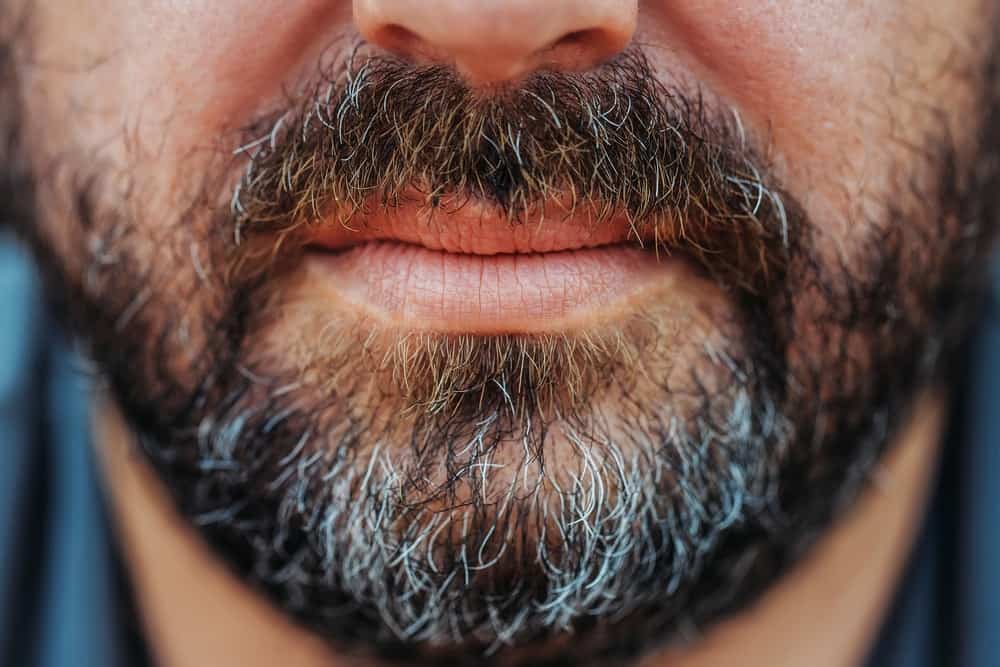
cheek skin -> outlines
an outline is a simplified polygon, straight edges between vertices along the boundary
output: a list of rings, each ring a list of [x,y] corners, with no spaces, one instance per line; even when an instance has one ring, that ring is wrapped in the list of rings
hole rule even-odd
[[[868,194],[889,191],[887,164],[913,162],[902,145],[923,145],[925,135],[939,120],[928,113],[937,113],[943,99],[968,100],[970,82],[949,69],[948,62],[980,62],[981,56],[974,53],[977,22],[982,23],[982,0],[958,0],[950,4],[921,0],[817,0],[810,2],[743,0],[658,0],[649,3],[641,41],[669,54],[738,109],[742,122],[766,138],[773,148],[773,169],[804,203],[817,223],[838,235],[847,233],[845,220],[866,217],[863,210],[852,210]],[[964,136],[960,117],[944,118],[954,124],[953,136]],[[953,110],[968,107],[955,103]]]
[[[827,208],[828,225],[843,217],[839,206],[831,203],[823,189],[830,184],[831,171],[854,172],[843,164],[862,144],[858,135],[864,131],[857,115],[857,102],[873,86],[871,64],[883,58],[878,52],[885,42],[899,48],[888,35],[888,16],[896,10],[896,2],[882,1],[876,11],[871,3],[830,0],[811,2],[763,2],[751,0],[680,0],[655,3],[656,20],[648,22],[654,32],[649,41],[675,46],[696,76],[728,99],[739,112],[741,121],[771,144],[775,170],[810,209]]]
[[[311,74],[316,61],[333,40],[350,29],[351,13],[350,3],[315,0],[294,0],[290,2],[243,0],[212,2],[190,0],[186,2],[157,3],[143,16],[134,20],[129,32],[147,35],[145,48],[152,51],[130,64],[134,80],[141,80],[153,71],[167,103],[171,94],[182,93],[183,109],[202,131],[212,132],[244,123],[264,106],[280,99],[284,87],[293,86],[297,73]]]
[[[85,151],[95,150],[121,163],[143,158],[174,159],[215,145],[220,131],[240,126],[269,104],[275,104],[300,73],[311,74],[319,57],[336,37],[350,30],[351,12],[350,2],[229,0],[210,2],[205,0],[129,2],[118,0],[90,0],[68,3],[52,0],[33,10],[39,61],[54,65],[37,71],[49,93],[44,103],[34,104],[51,115],[49,123],[68,115],[73,122],[61,136],[47,133],[46,144],[54,147],[74,145]],[[123,142],[108,142],[109,133],[127,133],[127,153]]]
[[[839,77],[849,76],[853,64],[863,57],[864,35],[872,35],[862,27],[873,19],[869,7],[841,0],[827,0],[812,2],[767,2],[741,0],[658,0],[650,4],[651,20],[647,21],[645,40],[678,53],[700,80],[707,81],[760,127],[770,123],[775,132],[789,126],[789,116],[799,115],[798,106],[809,100]],[[856,42],[846,54],[844,47],[845,40]],[[892,10],[882,2],[881,14]]]

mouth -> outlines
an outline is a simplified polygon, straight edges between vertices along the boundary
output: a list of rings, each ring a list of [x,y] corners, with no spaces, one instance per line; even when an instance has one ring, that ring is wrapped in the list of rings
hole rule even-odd
[[[306,262],[320,284],[333,291],[335,296],[381,321],[401,328],[456,333],[497,334],[557,332],[584,328],[628,314],[656,295],[689,290],[692,280],[701,280],[696,264],[679,254],[670,254],[636,233],[625,219],[595,222],[570,216],[514,223],[494,217],[472,204],[448,213],[408,205],[366,219],[360,224],[333,224],[320,226],[308,239]]]

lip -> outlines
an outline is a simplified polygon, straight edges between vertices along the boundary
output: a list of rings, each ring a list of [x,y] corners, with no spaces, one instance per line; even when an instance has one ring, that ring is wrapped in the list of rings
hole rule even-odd
[[[404,328],[480,334],[552,332],[589,326],[640,306],[652,290],[672,289],[695,273],[696,269],[686,258],[643,250],[627,222],[605,221],[598,224],[566,217],[513,224],[464,208],[455,213],[439,213],[429,216],[424,209],[401,209],[354,227],[337,224],[321,226],[311,237],[306,258],[308,266],[334,295],[377,319]]]
[[[323,224],[314,229],[308,241],[310,245],[328,250],[340,250],[369,241],[396,241],[454,254],[487,255],[546,253],[614,245],[630,241],[642,243],[624,218],[595,222],[582,216],[556,213],[521,222],[513,222],[499,218],[480,205],[467,202],[454,210],[449,210],[449,203],[446,199],[436,208],[411,205],[405,205],[374,216],[368,216],[342,224]]]

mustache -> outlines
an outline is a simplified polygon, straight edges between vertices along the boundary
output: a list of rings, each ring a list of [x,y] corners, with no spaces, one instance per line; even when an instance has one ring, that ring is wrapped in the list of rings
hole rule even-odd
[[[346,61],[323,70],[305,92],[249,131],[237,154],[248,157],[246,169],[231,199],[231,221],[235,228],[234,270],[253,272],[302,246],[310,228],[332,222],[354,228],[379,210],[414,204],[446,213],[474,201],[511,226],[557,217],[595,225],[625,218],[636,242],[662,253],[683,253],[699,261],[716,279],[734,287],[760,293],[784,274],[792,250],[800,245],[805,229],[799,207],[767,178],[765,151],[752,144],[736,115],[710,112],[700,92],[668,87],[659,81],[646,57],[635,48],[589,73],[539,71],[515,86],[483,91],[471,88],[448,66],[420,66],[379,55],[361,57],[359,48]]]

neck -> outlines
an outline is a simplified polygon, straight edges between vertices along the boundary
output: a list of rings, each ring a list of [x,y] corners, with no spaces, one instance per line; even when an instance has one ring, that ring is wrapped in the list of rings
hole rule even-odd
[[[716,667],[733,664],[766,667],[855,667],[862,662],[880,626],[920,524],[938,456],[945,402],[939,394],[929,392],[916,402],[913,415],[882,464],[875,483],[799,565],[750,608],[710,630],[690,646],[648,657],[641,667]],[[229,573],[173,509],[163,487],[130,446],[132,440],[121,417],[107,401],[97,410],[96,435],[112,506],[149,644],[161,667],[253,667],[280,664],[286,667],[373,667],[370,662],[333,656],[322,641],[296,626]],[[802,613],[817,608],[823,613]]]

